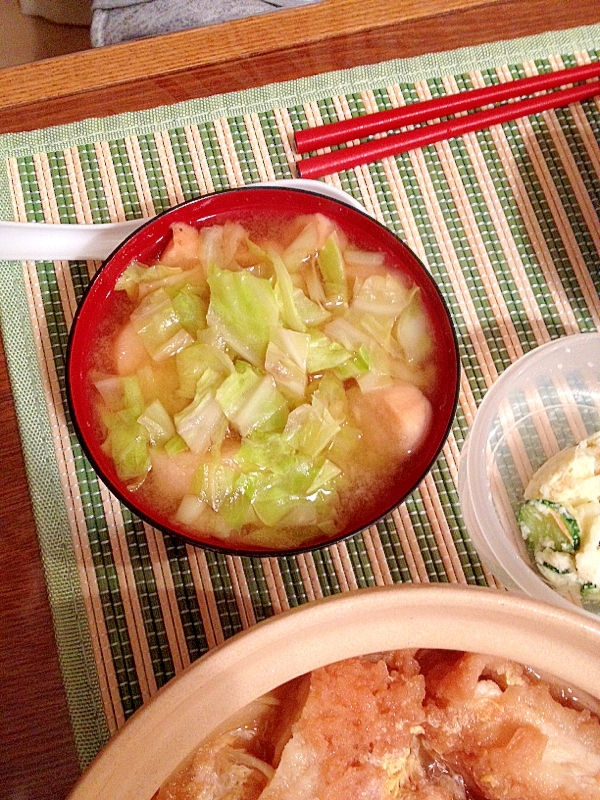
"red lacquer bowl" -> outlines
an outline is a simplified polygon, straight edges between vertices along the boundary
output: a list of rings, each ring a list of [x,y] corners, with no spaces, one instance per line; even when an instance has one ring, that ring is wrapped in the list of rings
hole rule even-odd
[[[349,204],[303,189],[271,187],[249,187],[226,191],[187,202],[162,213],[135,232],[109,257],[92,280],[77,310],[68,342],[66,380],[68,404],[77,436],[84,451],[99,477],[121,502],[142,519],[166,533],[180,536],[190,543],[230,554],[257,556],[288,555],[327,545],[356,533],[384,517],[412,492],[429,471],[447,438],[456,408],[459,383],[459,360],[457,342],[451,317],[435,281],[412,251],[384,226]],[[370,508],[357,512],[351,523],[332,538],[312,541],[305,546],[285,549],[228,546],[227,541],[178,526],[141,500],[120,481],[110,459],[102,450],[93,398],[96,391],[88,376],[91,360],[101,334],[110,329],[110,319],[124,293],[113,290],[117,279],[133,260],[148,263],[158,258],[169,240],[171,225],[183,222],[199,228],[232,220],[244,221],[254,217],[271,218],[283,215],[290,218],[319,212],[333,220],[357,246],[370,251],[384,251],[389,266],[403,274],[418,287],[434,333],[437,367],[436,390],[430,398],[434,410],[432,422],[426,438],[395,480]]]

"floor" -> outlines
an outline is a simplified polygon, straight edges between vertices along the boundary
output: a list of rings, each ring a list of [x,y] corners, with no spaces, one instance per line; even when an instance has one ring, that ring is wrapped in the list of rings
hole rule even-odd
[[[0,69],[53,57],[90,48],[89,27],[56,24],[40,17],[26,16],[20,12],[19,0],[0,0]]]

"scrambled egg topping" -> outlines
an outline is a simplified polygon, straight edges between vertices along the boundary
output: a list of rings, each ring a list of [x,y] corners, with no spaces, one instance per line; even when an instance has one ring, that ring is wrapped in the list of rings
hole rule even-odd
[[[598,800],[600,796],[600,719],[589,710],[561,703],[550,684],[523,666],[507,660],[472,653],[406,650],[344,660],[311,672],[309,683],[281,686],[283,721],[266,704],[237,718],[200,746],[191,759],[160,788],[155,800],[470,800]]]

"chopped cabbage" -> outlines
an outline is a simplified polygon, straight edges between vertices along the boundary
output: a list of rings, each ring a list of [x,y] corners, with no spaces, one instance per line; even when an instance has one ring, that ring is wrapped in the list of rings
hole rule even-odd
[[[192,452],[198,454],[206,452],[212,444],[221,442],[226,432],[226,419],[215,397],[215,386],[220,379],[218,374],[208,368],[198,382],[194,399],[184,410],[174,416],[174,424],[177,432]]]
[[[237,536],[242,543],[274,547],[292,546],[335,533],[344,523],[344,506],[350,470],[365,457],[363,429],[348,399],[347,390],[370,392],[399,380],[431,386],[433,340],[418,289],[382,269],[383,256],[348,244],[329,219],[318,214],[296,222],[284,243],[255,239],[238,221],[195,230],[177,225],[164,259],[150,267],[134,262],[121,275],[116,288],[126,293],[134,305],[129,322],[150,357],[144,355],[135,375],[98,374],[94,383],[101,399],[100,416],[106,431],[104,446],[124,483],[137,490],[151,474],[153,447],[172,458],[186,452],[193,468],[186,493],[178,496],[174,520],[188,528],[207,531],[221,540]]]
[[[137,422],[145,427],[148,433],[150,444],[157,445],[165,444],[176,435],[174,424],[170,416],[159,399],[157,399],[148,405],[142,414],[138,417]]]
[[[231,272],[214,267],[209,272],[208,282],[211,290],[207,319],[208,325],[213,326],[238,355],[256,366],[262,365],[270,337],[270,329],[279,323],[279,307],[274,289],[269,281],[263,278],[258,278],[246,271]]]
[[[324,287],[326,307],[333,307],[346,306],[348,302],[348,287],[343,257],[335,230],[327,239],[318,254],[318,263]]]

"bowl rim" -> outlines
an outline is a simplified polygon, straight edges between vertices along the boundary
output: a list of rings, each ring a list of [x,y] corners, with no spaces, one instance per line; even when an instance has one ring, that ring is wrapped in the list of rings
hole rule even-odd
[[[528,372],[533,362],[553,356],[570,347],[584,347],[595,342],[600,353],[600,330],[565,335],[537,347],[533,349],[507,367],[486,393],[478,409],[461,451],[458,472],[458,489],[459,501],[468,532],[480,557],[497,577],[507,585],[538,599],[569,610],[591,619],[598,619],[598,615],[584,609],[564,598],[544,581],[515,549],[494,510],[494,527],[502,533],[490,543],[487,531],[490,523],[483,524],[480,517],[484,509],[493,508],[486,465],[486,450],[484,446],[475,446],[474,441],[479,442],[490,427],[505,395],[505,387],[516,377]],[[484,503],[484,499],[489,499],[490,503]],[[482,492],[482,483],[486,491]]]
[[[429,647],[477,652],[516,661],[597,697],[600,684],[600,622],[588,620],[573,612],[530,598],[487,587],[458,584],[399,584],[358,589],[312,601],[255,624],[207,653],[162,687],[152,699],[139,708],[91,763],[67,800],[137,800],[151,797],[168,776],[218,725],[258,696],[313,669],[345,658],[394,649]],[[131,770],[133,753],[139,774]]]
[[[429,473],[439,456],[449,436],[456,414],[460,391],[461,370],[459,344],[455,324],[448,305],[435,279],[417,254],[395,233],[372,216],[351,197],[348,204],[336,194],[319,192],[302,185],[298,186],[289,184],[277,186],[275,182],[234,187],[194,198],[166,209],[150,219],[126,237],[101,264],[84,291],[76,309],[68,336],[65,363],[66,396],[69,413],[79,444],[97,476],[118,500],[140,519],[165,534],[177,537],[186,543],[217,553],[247,557],[266,558],[292,556],[329,547],[358,535],[372,525],[376,525],[409,497]],[[116,485],[99,464],[86,440],[79,422],[71,388],[71,382],[74,342],[77,336],[78,322],[84,310],[86,301],[114,257],[132,240],[142,235],[149,226],[183,208],[201,204],[217,195],[253,192],[257,191],[308,194],[330,203],[345,205],[350,213],[361,215],[396,241],[420,269],[432,292],[445,312],[452,346],[455,375],[453,396],[448,407],[448,419],[444,430],[440,432],[439,443],[420,474],[407,491],[367,524],[324,541],[280,549],[246,549],[222,545],[217,542],[205,542],[158,522],[132,502],[130,497]]]

